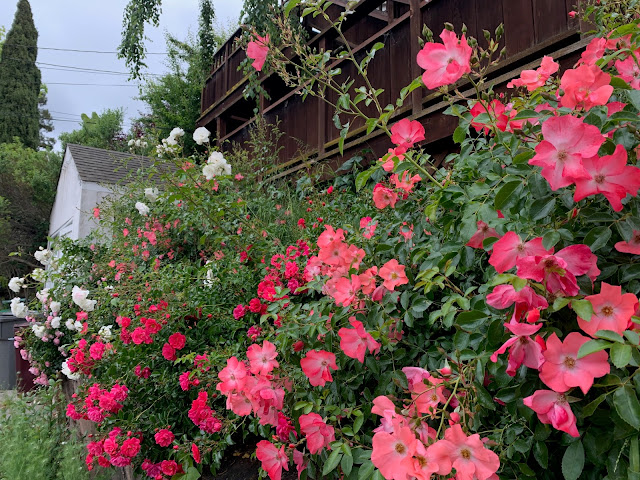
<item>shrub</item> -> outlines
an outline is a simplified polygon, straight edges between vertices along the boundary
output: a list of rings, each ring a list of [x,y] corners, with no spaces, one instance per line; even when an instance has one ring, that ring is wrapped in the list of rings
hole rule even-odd
[[[67,244],[46,275],[54,286],[40,298],[46,320],[33,319],[32,333],[22,339],[40,371],[54,376],[65,357],[64,372],[85,379],[67,414],[96,422],[99,434],[89,448],[88,465],[134,465],[149,476],[198,477],[202,463],[217,469],[227,445],[258,437],[256,456],[272,480],[294,465],[305,478],[450,478],[466,479],[523,478],[627,478],[639,471],[638,334],[638,192],[640,188],[637,66],[638,22],[602,7],[594,17],[609,27],[592,41],[576,67],[556,76],[557,64],[546,56],[540,68],[513,80],[508,100],[487,89],[483,76],[496,59],[501,27],[485,46],[445,28],[438,43],[428,38],[420,55],[424,83],[438,89],[451,104],[446,113],[460,119],[454,137],[461,150],[447,157],[448,168],[435,169],[418,143],[428,134],[419,123],[405,119],[388,124],[393,112],[421,82],[419,78],[404,90],[395,105],[381,107],[376,89],[353,91],[338,84],[329,69],[331,54],[298,50],[303,63],[289,82],[316,78],[321,87],[307,92],[321,96],[325,86],[339,89],[338,115],[363,116],[360,103],[374,105],[380,115],[364,122],[389,134],[395,148],[355,177],[354,189],[328,187],[298,198],[285,187],[259,183],[247,164],[202,145],[201,154],[182,158],[178,128],[163,143],[162,154],[180,168],[164,178],[163,192],[155,192],[144,177],[123,196],[98,210],[109,234],[87,245]],[[284,75],[296,68],[274,48],[269,51],[271,66]],[[459,80],[472,84],[478,95],[469,99],[449,85]],[[321,2],[302,13],[323,15]],[[294,43],[282,26],[284,46]],[[61,354],[44,363],[44,351]],[[365,75],[367,65],[351,57]],[[51,300],[61,302],[54,317]],[[53,327],[55,318],[69,329]],[[60,349],[49,347],[58,337]]]

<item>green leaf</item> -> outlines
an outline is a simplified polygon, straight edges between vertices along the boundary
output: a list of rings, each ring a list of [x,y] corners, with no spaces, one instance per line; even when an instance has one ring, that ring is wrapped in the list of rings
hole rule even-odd
[[[472,331],[477,329],[477,327],[481,325],[488,315],[481,311],[475,310],[463,312],[458,315],[456,319],[456,323],[462,328],[468,331]]]
[[[345,475],[349,475],[351,473],[353,466],[353,458],[352,456],[344,455],[340,463],[342,470]]]
[[[337,467],[341,460],[343,456],[340,449],[336,449],[331,452],[328,458],[323,467],[322,474],[324,476],[328,475],[331,472]]]
[[[367,460],[367,461],[363,463],[358,472],[358,480],[367,480],[371,479],[374,469],[375,468],[371,460]]]
[[[201,478],[201,474],[200,473],[195,467],[191,466],[190,466],[187,471],[186,475],[184,476],[184,480],[197,480]]]
[[[616,332],[608,330],[598,330],[595,335],[597,337],[606,340],[623,344],[625,343],[624,338]]]
[[[534,445],[533,451],[534,457],[540,466],[544,469],[546,469],[548,465],[548,450],[545,442],[541,441],[536,441]]]
[[[625,111],[621,111],[623,112],[619,112],[615,113],[609,117],[610,120],[614,120],[622,123],[623,122],[637,122],[638,120],[638,116],[636,113]]]
[[[535,111],[536,110],[523,110],[517,113],[517,115],[511,120],[521,120],[533,118],[538,118],[540,115],[540,113]]]
[[[629,469],[635,473],[640,473],[640,453],[639,440],[637,435],[631,439],[630,444],[629,463],[630,461]]]
[[[455,129],[453,136],[453,139],[455,143],[460,144],[463,142],[466,137],[466,131],[463,127],[459,126]]]
[[[559,233],[556,231],[552,231],[547,233],[543,236],[542,242],[543,246],[545,249],[549,249],[557,244],[561,237]]]
[[[594,312],[593,307],[590,301],[586,300],[571,300],[571,307],[573,311],[582,319],[586,321],[590,321],[592,316]]]
[[[594,252],[601,248],[605,246],[611,237],[612,233],[608,227],[603,227],[599,226],[594,228],[588,232],[584,239],[584,244],[588,245],[591,249]]]
[[[630,343],[636,346],[640,345],[640,335],[636,332],[632,330],[628,330],[624,332],[624,335]]]
[[[637,430],[640,429],[640,403],[633,388],[627,385],[619,388],[613,393],[613,403],[619,416],[630,425]]]
[[[626,93],[634,107],[638,110],[640,110],[640,90],[631,90]]]
[[[581,346],[578,352],[577,358],[580,359],[588,355],[605,349],[610,347],[614,344],[605,340],[595,339],[597,340],[591,340],[587,342]]]
[[[301,0],[289,0],[286,5],[284,11],[285,17],[288,17],[290,13],[297,5],[301,3]]]
[[[565,307],[570,303],[570,299],[569,299],[565,297],[560,297],[556,299],[555,300],[552,306],[552,311],[557,311]]]
[[[358,174],[355,181],[356,190],[359,191],[365,186],[369,179],[377,169],[377,168],[373,167]]]
[[[588,404],[584,407],[582,411],[582,415],[585,417],[591,416],[595,411],[599,405],[603,402],[608,394],[609,393],[604,393]]]
[[[356,418],[353,425],[353,430],[354,434],[358,432],[362,426],[364,421],[364,416],[362,415]]]
[[[632,355],[632,346],[625,344],[615,344],[610,351],[610,355],[612,363],[618,368],[622,368],[626,367],[629,363],[631,359]]]
[[[534,201],[530,208],[530,212],[532,220],[536,221],[544,218],[549,215],[554,208],[557,200],[553,197],[548,197]]]
[[[640,277],[640,264],[636,264],[632,265],[626,265],[620,269],[619,279],[620,283],[625,283]]]
[[[516,165],[522,164],[527,162],[535,155],[535,151],[531,150],[527,150],[518,154],[514,157],[513,158],[513,164]]]
[[[507,205],[511,197],[514,192],[522,183],[521,181],[512,181],[505,184],[498,192],[495,197],[494,203],[495,209],[502,209],[506,205]]]
[[[629,90],[631,89],[630,85],[619,77],[615,76],[612,75],[610,81],[610,85],[614,87],[614,88],[618,88],[622,89]],[[637,122],[637,117],[636,120]]]
[[[479,402],[481,406],[489,410],[495,410],[496,406],[492,396],[491,396],[483,386],[478,383],[475,383],[474,386],[476,390],[478,402]]]
[[[562,461],[562,472],[565,480],[577,480],[580,476],[584,468],[585,458],[584,448],[581,441],[579,441],[572,443],[565,452]]]
[[[518,466],[521,472],[528,477],[534,477],[535,479],[535,471],[530,468],[527,464],[523,463],[519,463]]]

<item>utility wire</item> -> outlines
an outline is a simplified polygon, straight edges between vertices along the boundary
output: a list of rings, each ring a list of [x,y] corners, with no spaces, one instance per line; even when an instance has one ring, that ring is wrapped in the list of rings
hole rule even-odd
[[[44,50],[48,50],[70,52],[86,53],[105,54],[117,54],[120,52],[114,51],[110,51],[88,50],[74,49],[56,48],[52,47],[28,46],[16,44],[5,44],[5,45],[15,46],[25,48],[35,48]],[[165,52],[145,52],[146,55],[169,55],[169,53]]]
[[[50,85],[55,85],[78,86],[88,86],[109,87],[139,87],[138,85],[124,84],[105,84],[83,83],[77,83],[57,82],[45,82],[45,85],[49,86]]]
[[[81,71],[84,73],[97,73],[101,74],[124,75],[129,75],[129,72],[122,72],[84,67],[70,65],[58,64],[49,63],[36,61],[35,63],[38,65],[43,65],[47,67],[56,67],[61,68],[68,69],[68,71]],[[7,60],[24,63],[32,63],[28,60],[24,60],[24,59],[8,57]],[[145,75],[154,76],[163,76],[163,74],[145,73]]]

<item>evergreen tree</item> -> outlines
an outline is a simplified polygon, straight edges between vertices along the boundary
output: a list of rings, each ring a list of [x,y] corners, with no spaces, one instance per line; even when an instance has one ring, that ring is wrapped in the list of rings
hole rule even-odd
[[[53,148],[56,139],[47,135],[55,129],[52,122],[52,117],[49,111],[46,107],[47,103],[47,97],[48,89],[46,84],[42,84],[38,100],[40,137],[40,148]]]
[[[36,65],[38,33],[34,24],[30,5],[28,0],[19,0],[13,24],[6,37],[0,58],[0,143],[11,142],[17,136],[26,147],[37,149],[40,143],[40,114],[38,108],[38,102],[41,84],[41,74]]]
[[[213,62],[213,57],[219,44],[214,28],[215,12],[211,0],[200,0],[200,6],[199,27],[198,31],[201,68],[206,76],[209,71]]]

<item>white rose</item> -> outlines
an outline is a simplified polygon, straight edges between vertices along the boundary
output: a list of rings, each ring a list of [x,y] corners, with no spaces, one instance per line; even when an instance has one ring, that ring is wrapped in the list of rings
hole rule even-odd
[[[50,323],[52,329],[56,329],[60,328],[61,320],[61,318],[56,316],[56,317],[53,318]]]
[[[203,279],[203,283],[205,286],[210,288],[213,287],[214,281],[213,272],[211,268],[207,268],[205,281]],[[211,263],[213,263],[211,261],[207,261],[205,265],[205,267]]]
[[[10,306],[11,311],[14,316],[18,318],[25,318],[28,313],[28,308],[24,303],[20,301],[20,298],[16,297],[12,299]]]
[[[145,216],[149,214],[150,210],[150,208],[145,204],[141,202],[136,202],[135,207],[141,215]]]
[[[194,131],[193,136],[193,140],[199,145],[210,142],[209,141],[210,131],[204,127],[199,127]]]
[[[130,147],[134,145],[135,144],[135,140],[134,139],[130,139],[128,142],[128,146]]]
[[[66,320],[65,325],[68,330],[73,331],[75,330],[74,321],[72,318]]]
[[[51,312],[55,314],[59,312],[61,308],[61,303],[56,301],[52,301],[50,304],[50,308]]]
[[[170,132],[169,137],[174,138],[178,138],[184,136],[185,133],[183,129],[178,127],[176,127]]]
[[[113,325],[108,325],[110,326],[105,326],[101,327],[98,333],[98,334],[103,340],[107,341],[111,340],[113,336],[112,331]]]
[[[88,290],[84,290],[77,286],[74,286],[72,290],[72,298],[73,302],[77,305],[83,310],[89,312],[93,311],[97,302],[96,300],[89,300],[87,299],[89,292]]]
[[[52,256],[52,252],[47,249],[43,249],[43,247],[40,247],[39,250],[34,253],[34,258],[41,263],[46,266],[51,262]]]
[[[17,277],[13,277],[9,282],[8,286],[10,290],[11,290],[16,293],[18,293],[24,284],[24,278]]]
[[[37,324],[33,324],[35,325],[32,325],[32,330],[33,332],[37,338],[42,338],[44,335],[46,329],[45,326]]]
[[[145,188],[144,193],[145,197],[150,201],[152,202],[156,202],[158,198],[159,194],[159,192],[158,188],[153,187],[155,188]]]
[[[36,293],[36,296],[39,301],[43,304],[45,304],[48,298],[49,293],[49,289],[48,288],[44,288],[44,289]]]
[[[212,180],[215,176],[224,175],[231,175],[231,167],[226,160],[223,155],[219,152],[212,152],[206,164],[203,168],[203,174],[207,180]]]
[[[31,274],[31,277],[35,280],[39,282],[44,282],[45,278],[46,275],[44,270],[40,268],[35,268]]]
[[[80,378],[80,374],[76,372],[77,373],[72,373],[67,363],[66,359],[62,364],[61,372],[69,379],[72,380],[79,380]]]

